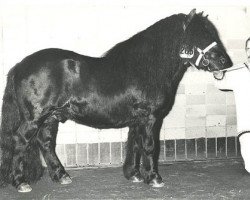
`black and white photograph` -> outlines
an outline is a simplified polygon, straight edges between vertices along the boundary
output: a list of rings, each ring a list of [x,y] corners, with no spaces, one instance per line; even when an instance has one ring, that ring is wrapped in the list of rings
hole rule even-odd
[[[45,0],[41,1],[23,0],[0,0],[0,169],[0,200],[17,199],[36,200],[127,199],[250,199],[250,2],[242,0],[217,1],[147,0]]]

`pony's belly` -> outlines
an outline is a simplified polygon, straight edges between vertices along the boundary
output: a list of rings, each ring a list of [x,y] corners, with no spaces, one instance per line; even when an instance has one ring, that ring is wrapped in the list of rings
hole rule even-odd
[[[120,128],[132,125],[133,124],[142,122],[147,119],[150,113],[150,109],[146,107],[141,108],[132,104],[121,103],[112,104],[112,102],[107,103],[103,104],[99,102],[100,103],[94,104],[85,104],[85,106],[81,105],[71,104],[70,107],[71,119],[81,124],[97,128]]]
[[[99,114],[97,112],[95,115],[91,114],[85,115],[80,115],[78,114],[73,116],[72,120],[76,122],[77,123],[95,128],[105,129],[106,128],[122,128],[130,125],[132,121],[130,120],[119,120],[107,117]]]

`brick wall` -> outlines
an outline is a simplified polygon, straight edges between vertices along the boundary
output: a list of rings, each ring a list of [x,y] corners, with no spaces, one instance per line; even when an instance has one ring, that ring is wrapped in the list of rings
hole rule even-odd
[[[92,56],[99,56],[115,44],[126,39],[139,31],[144,29],[158,20],[175,13],[187,13],[196,6],[198,12],[204,10],[217,27],[228,52],[235,63],[245,61],[244,46],[245,39],[250,36],[250,6],[238,6],[212,5],[206,6],[202,5],[198,6],[192,5],[180,6],[164,4],[160,5],[153,3],[141,4],[131,3],[125,6],[121,3],[105,4],[87,4],[86,2],[78,5],[49,4],[33,4],[29,5],[17,4],[7,4],[0,7],[1,16],[0,21],[0,82],[0,93],[2,97],[8,70],[23,58],[31,53],[44,48],[55,47],[73,50],[79,53]],[[161,132],[161,153],[160,160],[165,161],[230,157],[236,157],[240,155],[238,142],[236,137],[236,118],[233,92],[221,92],[213,86],[213,79],[211,74],[190,68],[184,77],[179,86],[175,104],[172,111],[165,119]],[[120,129],[99,130],[75,124],[71,121],[60,125],[57,143],[57,151],[62,162],[65,166],[111,164],[121,164],[124,158],[125,144],[128,128]]]

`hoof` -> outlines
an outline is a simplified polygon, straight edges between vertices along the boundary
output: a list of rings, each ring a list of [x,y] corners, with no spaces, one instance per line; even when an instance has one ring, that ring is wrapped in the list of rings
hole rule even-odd
[[[67,175],[65,175],[59,180],[60,184],[64,185],[72,183],[72,182],[71,178]]]
[[[17,188],[18,192],[22,193],[26,193],[31,192],[32,189],[29,184],[25,183],[20,184]]]
[[[143,182],[143,181],[142,177],[136,176],[132,176],[131,179],[133,183],[138,183]]]
[[[150,182],[149,186],[150,185],[154,188],[160,188],[164,186],[164,182],[163,181],[159,181],[159,180],[154,179]]]

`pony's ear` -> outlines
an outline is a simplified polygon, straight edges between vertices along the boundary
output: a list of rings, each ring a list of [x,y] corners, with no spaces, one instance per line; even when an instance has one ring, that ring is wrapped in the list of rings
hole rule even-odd
[[[189,14],[188,14],[184,23],[183,24],[183,30],[185,31],[188,26],[192,20],[196,13],[196,9],[192,9]]]

